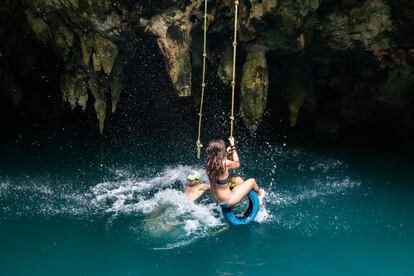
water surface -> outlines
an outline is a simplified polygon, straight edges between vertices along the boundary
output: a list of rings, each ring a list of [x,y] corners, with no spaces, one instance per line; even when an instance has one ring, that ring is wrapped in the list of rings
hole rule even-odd
[[[235,227],[227,225],[208,193],[195,203],[189,201],[181,192],[186,175],[194,169],[202,170],[204,164],[194,158],[194,143],[188,134],[167,139],[150,137],[113,141],[104,140],[96,141],[52,137],[39,139],[26,138],[2,144],[0,163],[0,271],[2,275],[139,275],[152,272],[160,273],[213,275],[262,273],[266,274],[413,275],[414,238],[413,163],[410,152],[405,150],[350,145],[328,146],[317,143],[294,143],[283,139],[245,138],[238,143],[243,167],[238,171],[242,177],[254,177],[267,191],[266,201],[255,222],[247,226]]]

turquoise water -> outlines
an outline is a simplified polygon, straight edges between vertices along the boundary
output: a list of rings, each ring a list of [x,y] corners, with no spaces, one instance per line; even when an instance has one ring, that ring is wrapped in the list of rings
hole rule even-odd
[[[381,147],[348,145],[326,146],[322,143],[292,142],[282,138],[246,138],[239,142],[242,162],[240,173],[243,177],[254,177],[267,191],[266,202],[253,225],[229,228],[208,193],[195,204],[189,201],[180,191],[187,173],[194,169],[202,169],[203,165],[193,157],[194,142],[190,134],[183,134],[166,139],[141,137],[128,140],[72,140],[54,137],[40,139],[22,138],[2,144],[0,163],[0,275],[142,275],[150,273],[169,273],[173,275],[283,274],[346,275],[414,275],[414,235],[413,164],[412,151],[401,149],[400,145],[390,145],[391,149]]]

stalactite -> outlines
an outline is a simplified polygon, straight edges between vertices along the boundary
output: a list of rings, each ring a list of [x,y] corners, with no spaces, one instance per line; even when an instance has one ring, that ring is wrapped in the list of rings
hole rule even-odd
[[[269,79],[268,68],[266,60],[266,52],[249,52],[243,67],[243,73],[240,88],[240,112],[244,122],[252,135],[255,132],[261,121],[266,107],[269,83]]]
[[[86,105],[88,100],[88,86],[87,82],[86,77],[83,73],[77,72],[70,72],[62,76],[61,85],[62,98],[66,102],[70,104],[72,110],[76,108],[76,106],[80,106],[84,110],[86,109]]]
[[[96,69],[103,67],[102,68],[106,75],[110,75],[113,66],[118,55],[118,48],[116,44],[109,40],[99,35],[95,37],[94,46],[94,50],[93,54],[94,58],[94,63],[95,71],[100,71]]]
[[[99,124],[99,127],[100,133],[103,133],[106,116],[107,107],[106,102],[106,95],[107,88],[103,80],[99,78],[95,73],[88,81],[88,86],[95,100],[94,105],[95,110]]]

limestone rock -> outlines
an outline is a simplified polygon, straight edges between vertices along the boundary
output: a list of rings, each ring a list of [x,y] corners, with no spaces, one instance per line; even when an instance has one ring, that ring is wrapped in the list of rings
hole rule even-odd
[[[2,94],[11,97],[15,106],[17,106],[21,103],[22,99],[22,96],[23,92],[19,82],[14,75],[10,69],[7,65],[3,65],[3,67],[0,63],[0,80],[2,84],[0,88],[1,95]]]
[[[376,101],[383,103],[390,108],[399,109],[403,109],[407,103],[406,99],[411,92],[412,94],[412,87],[414,87],[414,72],[408,69],[400,68],[399,69],[395,69],[390,72],[388,77],[386,81],[379,89],[379,94],[375,98]]]
[[[227,45],[223,54],[223,56],[219,65],[218,72],[218,74],[221,80],[225,83],[229,83],[232,79],[232,75],[233,55],[233,48],[231,45]]]
[[[309,89],[310,85],[309,81],[305,72],[303,72],[301,66],[297,64],[293,64],[290,68],[286,68],[286,72],[285,72],[288,76],[286,80],[285,85],[286,100],[287,100],[290,113],[290,127],[294,127],[296,125],[299,115],[300,111],[305,99],[305,97]]]
[[[122,76],[120,66],[118,62],[114,67],[109,83],[111,95],[111,109],[112,113],[115,113],[117,108],[118,102],[119,102],[122,90],[121,77]]]
[[[67,26],[62,23],[63,24],[60,24],[52,30],[52,34],[54,39],[55,44],[63,51],[64,57],[65,58],[67,59],[74,43],[74,34]]]
[[[88,86],[95,100],[94,105],[95,110],[99,124],[99,129],[101,134],[103,133],[106,116],[107,107],[106,102],[106,97],[107,87],[103,79],[99,78],[95,73],[88,81]]]
[[[249,4],[241,5],[240,8],[240,20],[239,39],[242,41],[249,41],[253,40],[256,36],[259,30],[263,28],[261,26],[265,25],[265,21],[264,17],[275,11],[279,1],[277,0],[265,0],[261,1],[249,0]]]
[[[111,95],[111,109],[112,113],[115,113],[117,108],[117,105],[119,101],[122,89],[122,86],[119,81],[115,80],[112,80],[110,83]]]
[[[246,126],[252,135],[256,131],[262,119],[266,107],[269,82],[268,68],[266,60],[266,52],[249,52],[243,67],[243,73],[240,88],[240,110],[241,116]]]
[[[384,32],[392,30],[391,11],[390,9],[383,0],[375,0],[371,1],[366,1],[361,4],[343,7],[340,6],[328,15],[323,23],[321,30],[322,35],[328,39],[328,43],[330,47],[343,50],[355,47],[361,45],[369,50],[378,43],[384,43],[379,35]]]
[[[283,79],[275,85],[275,93],[279,93],[278,98],[287,100],[290,113],[290,125],[294,126],[297,122],[301,109],[312,114],[312,123],[319,116],[318,111],[321,104],[331,105],[316,92],[311,108],[305,107],[313,85],[336,93],[332,96],[341,108],[338,114],[341,123],[356,123],[361,114],[367,114],[383,107],[401,113],[412,114],[412,96],[409,92],[413,86],[412,75],[414,71],[414,2],[410,0],[357,0],[335,1],[307,0],[240,0],[239,21],[238,62],[246,57],[243,72],[237,67],[238,77],[242,76],[240,91],[240,106],[241,116],[251,132],[255,131],[262,117],[266,102],[268,86],[268,69],[265,56],[271,65],[270,70],[279,71]],[[154,1],[69,0],[6,0],[0,7],[0,67],[8,66],[8,80],[3,82],[2,93],[11,96],[16,104],[21,101],[23,93],[20,81],[26,78],[39,61],[27,41],[36,40],[59,56],[65,70],[61,83],[62,97],[73,109],[78,106],[86,107],[89,89],[95,99],[95,107],[101,132],[103,131],[108,101],[113,113],[117,108],[122,88],[123,70],[127,59],[132,37],[138,37],[144,29],[154,35],[176,94],[183,96],[191,95],[192,70],[198,71],[201,63],[200,50],[191,43],[202,45],[203,1],[158,0]],[[231,80],[232,66],[232,39],[234,8],[234,0],[209,1],[208,26],[209,71],[218,69],[218,75],[226,84]],[[311,71],[292,69],[302,57],[309,66],[315,65]],[[322,125],[330,125],[336,130],[336,123],[320,123],[322,130]],[[286,59],[293,65],[286,67]],[[331,96],[327,91],[322,97]],[[331,120],[322,116],[324,122]],[[291,74],[284,75],[284,69]]]
[[[329,118],[321,117],[322,118],[317,118],[315,124],[315,131],[319,134],[324,135],[328,137],[334,138],[338,133],[340,129],[340,125],[338,121],[333,118]]]
[[[45,21],[41,18],[34,15],[30,10],[26,10],[27,21],[29,25],[35,34],[38,40],[39,40],[45,44],[48,40],[50,35],[50,30],[48,26]]]
[[[82,53],[82,60],[85,65],[89,65],[91,57],[93,50],[95,35],[92,33],[88,33],[85,35],[81,34],[80,37],[79,35],[81,47]]]
[[[79,73],[68,73],[62,76],[61,85],[62,97],[64,101],[70,104],[72,110],[76,108],[76,106],[80,106],[84,110],[86,109],[86,105],[88,100],[88,86],[85,74]]]
[[[148,19],[141,18],[140,24],[143,26],[155,36],[159,47],[164,56],[167,70],[177,94],[182,97],[191,95],[191,63],[189,49],[190,51],[192,22],[190,20],[190,14],[193,9],[201,3],[195,1],[191,4],[183,11],[179,10],[170,10],[166,13],[160,14]]]
[[[408,52],[409,55],[411,59],[411,62],[414,62],[414,49],[410,49]]]
[[[110,75],[113,66],[116,58],[118,54],[118,48],[115,43],[99,35],[95,37],[94,43],[93,62],[95,71],[100,71],[101,67],[106,75]]]
[[[289,88],[287,96],[290,114],[290,127],[294,127],[296,125],[298,118],[300,110],[304,101],[305,94],[306,90],[301,86],[298,84],[294,84]]]

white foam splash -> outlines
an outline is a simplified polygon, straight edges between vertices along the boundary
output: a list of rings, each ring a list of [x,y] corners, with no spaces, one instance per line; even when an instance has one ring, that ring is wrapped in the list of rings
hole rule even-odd
[[[260,209],[255,219],[256,222],[261,223],[267,222],[271,220],[272,218],[272,216],[269,211],[266,207],[266,205],[265,203],[260,206]]]
[[[100,183],[90,189],[92,197],[92,205],[95,209],[99,209],[106,213],[111,214],[111,218],[108,222],[108,229],[115,227],[119,220],[122,220],[123,216],[130,214],[139,215],[143,217],[140,225],[133,224],[128,228],[133,232],[147,235],[147,237],[140,237],[140,240],[145,239],[147,243],[152,237],[166,241],[163,245],[156,244],[160,248],[173,248],[184,242],[189,242],[199,238],[205,235],[212,229],[222,225],[223,221],[219,211],[217,205],[211,202],[206,204],[196,204],[189,199],[182,191],[170,188],[175,184],[184,185],[185,180],[187,175],[198,168],[187,166],[178,166],[176,167],[168,167],[154,177],[150,177],[138,179],[130,176],[123,171],[122,175],[125,179]]]
[[[183,186],[187,175],[197,168],[186,166],[180,166],[175,167],[168,167],[156,176],[154,177],[141,178],[141,179],[132,177],[132,176],[124,171],[117,170],[124,179],[113,181],[109,181],[98,184],[91,189],[91,193],[93,194],[93,204],[100,207],[109,208],[108,211],[115,211],[122,208],[127,200],[136,200],[138,196],[150,191],[171,186],[175,183],[181,183]]]

